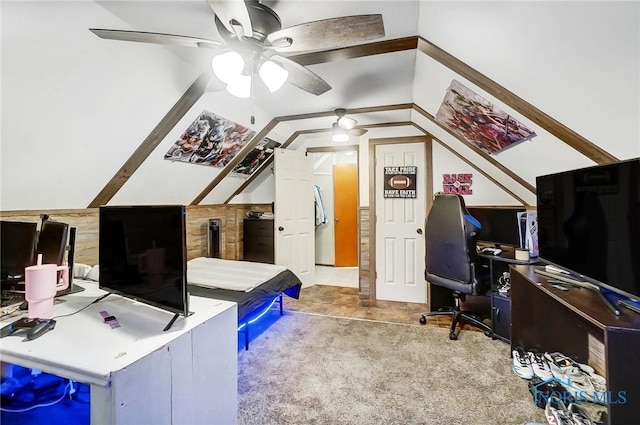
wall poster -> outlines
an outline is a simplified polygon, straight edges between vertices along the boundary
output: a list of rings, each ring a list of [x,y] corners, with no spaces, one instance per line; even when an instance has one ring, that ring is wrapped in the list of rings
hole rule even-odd
[[[236,166],[232,171],[232,173],[243,175],[250,175],[273,154],[275,148],[279,147],[281,144],[266,137],[264,140],[260,141],[252,151],[248,153],[244,159],[239,163]]]
[[[501,110],[454,79],[445,93],[445,97],[436,115],[435,120],[446,127],[465,140],[475,145],[483,151],[489,154],[493,154],[502,151],[519,143],[535,137],[536,133],[505,112]]]
[[[390,166],[388,167],[384,167],[384,198],[399,198],[416,199],[417,166]]]
[[[237,154],[255,135],[255,131],[205,110],[196,119],[185,131],[164,156],[167,160],[193,163],[217,167],[223,167],[233,159]]]
[[[473,195],[473,192],[471,188],[472,182],[472,173],[459,173],[457,174],[443,174],[442,188],[444,193],[453,193],[461,195]]]

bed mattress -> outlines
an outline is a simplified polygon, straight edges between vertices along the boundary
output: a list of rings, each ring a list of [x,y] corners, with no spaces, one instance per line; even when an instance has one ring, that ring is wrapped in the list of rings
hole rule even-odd
[[[246,285],[254,287],[250,290],[228,289],[217,287],[212,282],[221,280],[212,278],[207,284],[193,284],[188,280],[188,290],[191,295],[206,297],[236,302],[238,306],[238,321],[241,322],[254,311],[282,293],[298,300],[302,283],[293,272],[285,267],[268,264],[229,260],[211,259],[205,259],[218,261],[198,261],[198,267],[203,267],[207,263],[213,273],[216,269],[215,264],[223,264],[227,262],[236,263],[232,265],[226,264],[230,267],[238,268],[240,277],[244,274],[256,264],[263,266],[270,266],[265,268],[277,273],[271,273],[272,277],[266,279],[257,285]],[[189,277],[189,271],[195,259],[189,261],[187,268]],[[243,284],[235,287],[241,288]]]

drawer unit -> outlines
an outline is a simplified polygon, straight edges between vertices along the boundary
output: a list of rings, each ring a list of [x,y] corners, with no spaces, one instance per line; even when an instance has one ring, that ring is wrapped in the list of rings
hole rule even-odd
[[[508,340],[510,339],[511,318],[510,299],[496,292],[491,295],[493,298],[493,306],[492,317],[495,333],[496,334]]]
[[[243,219],[243,260],[248,261],[260,262],[273,264],[275,260],[274,257],[274,221],[261,219]]]

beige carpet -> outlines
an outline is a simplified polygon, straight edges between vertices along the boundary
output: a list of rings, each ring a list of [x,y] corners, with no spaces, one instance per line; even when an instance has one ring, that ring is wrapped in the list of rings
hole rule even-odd
[[[509,345],[486,337],[482,332],[463,331],[457,341],[448,340],[448,330],[430,327],[338,318],[300,313],[287,312],[252,342],[249,351],[239,351],[239,425],[294,424],[446,424],[503,425],[530,422],[546,423],[542,410],[535,407],[525,381],[519,378],[512,372]]]

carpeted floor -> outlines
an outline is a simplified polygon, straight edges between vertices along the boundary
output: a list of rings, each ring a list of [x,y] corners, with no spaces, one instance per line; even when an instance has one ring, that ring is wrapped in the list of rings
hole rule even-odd
[[[449,341],[447,329],[416,325],[338,318],[295,312],[287,312],[261,334],[256,336],[248,351],[238,351],[239,375],[238,379],[239,425],[333,424],[480,424],[503,425],[530,422],[546,423],[542,410],[535,407],[525,381],[519,378],[512,372],[509,345],[486,337],[482,332],[466,332],[456,341]]]

